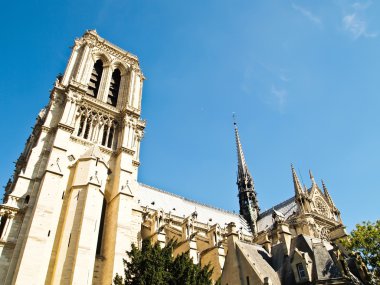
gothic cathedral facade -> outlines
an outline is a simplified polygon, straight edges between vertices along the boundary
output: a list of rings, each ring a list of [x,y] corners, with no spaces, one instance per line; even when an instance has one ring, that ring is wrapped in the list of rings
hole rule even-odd
[[[352,259],[336,241],[346,235],[340,215],[324,183],[320,189],[310,172],[311,188],[301,184],[293,167],[291,168],[294,186],[294,196],[264,212],[260,211],[253,180],[245,161],[237,126],[235,130],[238,158],[238,191],[240,215],[193,201],[138,182],[140,143],[143,137],[145,121],[141,119],[141,100],[144,77],[137,57],[100,37],[93,29],[76,40],[64,74],[57,77],[48,105],[39,113],[34,128],[16,165],[14,174],[6,186],[3,203],[0,207],[0,279],[3,284],[111,284],[115,274],[124,275],[123,259],[133,243],[140,244],[142,240],[148,238],[163,245],[170,239],[176,239],[178,243],[173,255],[188,251],[194,262],[202,265],[211,264],[214,269],[212,278],[226,284],[320,284],[365,284],[366,272],[353,264]]]

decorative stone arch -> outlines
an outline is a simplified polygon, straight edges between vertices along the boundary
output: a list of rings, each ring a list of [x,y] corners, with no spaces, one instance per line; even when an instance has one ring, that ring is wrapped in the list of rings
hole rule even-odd
[[[110,56],[103,52],[99,50],[94,50],[91,55],[92,61],[94,63],[99,59],[103,61],[103,67],[111,65],[112,61],[112,58]]]
[[[116,107],[121,109],[127,105],[128,96],[131,79],[131,66],[118,60],[115,60],[111,65],[111,73],[113,73],[115,69],[119,69],[121,74],[121,77],[119,89],[117,103]]]
[[[89,84],[95,63],[99,60],[101,60],[103,65],[102,66],[102,74],[100,79],[98,92],[96,98],[101,101],[104,101],[105,93],[106,86],[109,84],[109,75],[112,62],[112,58],[107,54],[103,52],[100,50],[93,50],[89,58],[90,58],[88,66],[85,84]]]
[[[117,67],[121,72],[121,74],[122,76],[130,72],[131,68],[129,65],[118,60],[116,60],[111,63],[111,67],[112,71],[116,69]]]

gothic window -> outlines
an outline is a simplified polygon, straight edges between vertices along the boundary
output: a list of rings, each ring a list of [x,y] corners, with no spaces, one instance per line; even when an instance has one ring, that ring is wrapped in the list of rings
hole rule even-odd
[[[300,263],[296,264],[296,265],[299,277],[301,280],[305,278],[306,278],[306,274],[302,263]]]
[[[106,201],[103,197],[103,200],[101,216],[99,227],[98,238],[97,243],[96,254],[99,255],[101,254],[102,244],[104,228],[105,217],[106,207]]]
[[[24,204],[28,204],[30,199],[30,196],[28,195],[25,197]]]
[[[249,285],[250,285],[250,283],[249,276],[246,276],[246,284]]]
[[[113,123],[111,126],[105,125],[103,129],[102,142],[100,143],[104,146],[109,147],[107,148],[112,148],[114,140],[116,126]]]
[[[113,148],[117,140],[117,122],[113,119],[95,110],[88,109],[90,108],[83,106],[78,110],[78,115],[76,123],[76,130],[75,132],[78,137],[100,144],[108,148]]]
[[[84,132],[83,138],[86,139],[88,139],[90,129],[91,123],[91,119],[89,116],[87,119],[86,126]]]
[[[101,79],[103,71],[103,63],[100,59],[95,62],[88,85],[87,95],[97,98],[98,93]]]
[[[108,136],[108,138],[107,147],[110,148],[112,147],[113,140],[114,134],[115,129],[114,126],[111,126],[110,129]]]
[[[80,118],[80,122],[78,130],[77,136],[81,136],[83,131],[84,125],[86,119],[84,115],[83,114]]]
[[[121,74],[119,69],[115,69],[112,75],[110,86],[108,94],[107,103],[113,106],[116,106],[117,102],[120,84],[121,78]]]

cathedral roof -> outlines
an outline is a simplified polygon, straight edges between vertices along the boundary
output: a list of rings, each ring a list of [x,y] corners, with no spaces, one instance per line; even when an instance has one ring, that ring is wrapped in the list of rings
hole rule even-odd
[[[273,208],[261,213],[257,222],[258,230],[258,232],[268,229],[272,226],[274,222],[272,216],[274,210],[280,212],[285,218],[286,219],[292,215],[292,214],[298,210],[298,207],[293,197],[290,198],[274,206]]]
[[[238,214],[214,207],[188,199],[178,195],[140,183],[139,184],[139,190],[136,194],[136,197],[142,207],[148,206],[151,209],[160,210],[161,208],[165,212],[170,212],[174,215],[185,218],[189,216],[196,211],[197,213],[197,220],[202,223],[207,224],[213,224],[218,223],[222,228],[233,221],[235,223],[237,228],[242,228],[244,234],[251,235],[244,220]]]
[[[236,241],[236,244],[241,253],[247,261],[257,273],[260,277],[261,276],[269,277],[273,284],[280,284],[280,280],[277,274],[271,266],[270,263],[270,257],[268,253],[260,246],[256,244],[250,244],[240,241]]]

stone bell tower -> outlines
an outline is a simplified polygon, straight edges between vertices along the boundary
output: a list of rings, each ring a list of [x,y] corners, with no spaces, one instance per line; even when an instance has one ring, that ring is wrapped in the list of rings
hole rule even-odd
[[[140,225],[133,213],[133,194],[135,190],[139,163],[139,150],[145,124],[140,118],[143,77],[137,57],[110,43],[91,30],[75,41],[65,73],[57,78],[47,106],[41,111],[23,152],[17,162],[14,175],[7,185],[3,203],[0,207],[1,222],[0,227],[0,280],[7,284],[111,284],[114,275],[123,273],[122,259],[128,246],[139,238],[131,233],[138,232]]]

